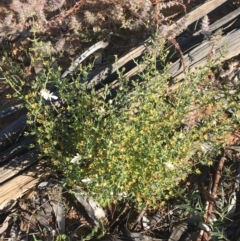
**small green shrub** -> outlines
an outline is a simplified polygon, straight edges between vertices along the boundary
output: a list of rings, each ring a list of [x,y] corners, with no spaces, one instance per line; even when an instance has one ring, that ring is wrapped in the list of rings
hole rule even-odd
[[[60,79],[60,68],[57,72],[50,67],[54,59],[46,60],[46,56],[37,55],[43,61],[44,69],[40,76],[30,82],[21,80],[21,69],[10,65],[6,80],[15,90],[18,97],[25,100],[28,111],[28,122],[31,127],[31,133],[36,135],[37,145],[43,156],[50,157],[55,167],[64,173],[68,185],[80,185],[91,195],[103,205],[124,198],[134,200],[140,205],[145,202],[154,207],[168,198],[179,194],[185,188],[179,188],[179,183],[186,178],[188,174],[194,171],[199,172],[195,166],[200,162],[207,164],[212,164],[211,155],[215,155],[218,150],[224,145],[224,135],[232,130],[238,121],[235,117],[230,118],[225,114],[230,105],[233,111],[237,111],[237,98],[223,89],[222,91],[213,87],[207,76],[212,63],[187,76],[176,88],[169,86],[169,76],[166,72],[167,66],[166,59],[167,53],[164,49],[164,42],[161,42],[156,55],[146,56],[143,61],[148,67],[139,77],[140,81],[133,81],[130,87],[127,79],[119,72],[119,83],[116,98],[111,98],[111,86],[106,85],[102,92],[87,91],[85,82],[87,74],[91,71],[91,66],[80,69],[80,74],[70,83],[65,79]],[[58,101],[54,94],[47,90],[54,86],[58,88]],[[228,100],[229,106],[224,106],[221,98],[215,98],[220,94]],[[161,70],[156,69],[157,60],[165,67]],[[35,54],[32,58],[32,63],[37,60]],[[44,101],[43,92],[48,100]],[[3,60],[7,61],[8,57]]]

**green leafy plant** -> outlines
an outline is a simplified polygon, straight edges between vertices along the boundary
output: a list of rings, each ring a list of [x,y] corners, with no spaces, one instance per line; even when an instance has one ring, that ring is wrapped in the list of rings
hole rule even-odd
[[[33,240],[36,241],[41,241],[41,239],[38,239],[35,235],[34,233],[33,235]]]
[[[62,235],[58,235],[56,238],[56,241],[67,241],[71,239],[65,234],[60,234]]]
[[[102,222],[99,222],[99,227],[93,227],[91,233],[89,233],[86,237],[82,237],[81,241],[86,241],[90,240],[94,238],[95,239],[99,239],[103,237],[106,231],[104,226]]]
[[[139,75],[139,79],[131,82],[119,72],[117,95],[113,98],[112,93],[113,87],[107,85],[99,92],[87,90],[85,81],[92,66],[79,68],[79,76],[75,76],[70,84],[67,79],[60,79],[60,69],[56,71],[51,66],[55,59],[47,56],[40,51],[38,55],[30,53],[32,63],[39,59],[43,62],[44,69],[40,75],[30,82],[21,79],[21,69],[10,65],[6,80],[15,90],[15,95],[24,100],[28,111],[28,123],[31,128],[30,133],[36,135],[37,144],[43,156],[49,156],[56,168],[63,172],[67,183],[71,185],[81,185],[91,195],[103,205],[124,198],[131,199],[140,205],[146,202],[155,207],[160,203],[178,194],[178,184],[187,177],[198,163],[212,163],[211,155],[216,153],[224,144],[224,135],[230,131],[229,125],[234,126],[238,121],[234,118],[229,118],[226,114],[227,107],[222,105],[222,98],[215,98],[219,92],[206,77],[212,66],[213,62],[187,76],[177,87],[169,87],[166,58],[167,53],[164,49],[164,41],[157,45],[158,53],[144,56],[143,63],[147,65],[146,71]],[[237,107],[236,97],[223,90],[224,98],[227,98],[232,108]],[[157,61],[163,66],[162,71],[156,68]],[[42,46],[41,42],[35,40],[35,46]],[[53,93],[48,89],[57,88],[57,92]],[[210,147],[206,152],[206,146]]]

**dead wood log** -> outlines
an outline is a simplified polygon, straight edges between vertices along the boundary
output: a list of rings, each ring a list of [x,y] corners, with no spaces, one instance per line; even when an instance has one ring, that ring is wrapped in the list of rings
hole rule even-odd
[[[186,53],[184,56],[185,65],[188,67],[190,72],[195,72],[196,68],[201,67],[207,64],[210,59],[214,60],[216,64],[224,61],[236,56],[240,53],[240,40],[239,42],[240,34],[240,29],[236,29],[225,36],[219,36],[220,39],[218,39],[214,42],[205,40],[203,43],[201,43],[192,50]],[[167,71],[167,73],[171,74],[172,78],[175,82],[184,78],[183,68],[182,64],[182,60],[178,59],[175,63],[173,63]],[[136,65],[123,75],[128,79],[131,80],[139,78],[138,74],[144,71],[146,67],[145,63]],[[118,86],[118,80],[116,75],[111,75],[113,81],[109,83],[113,93]],[[105,85],[105,81],[100,81],[103,87]],[[161,66],[156,66],[161,68]],[[110,77],[107,78],[110,80]],[[97,91],[100,92],[101,90]],[[151,83],[148,84],[151,85]]]
[[[240,8],[239,8],[235,10],[222,18],[213,23],[209,26],[209,32],[213,33],[220,30],[223,32],[227,32],[227,31],[235,22],[240,14]],[[194,33],[194,34],[187,37],[177,39],[177,41],[179,44],[183,53],[186,53],[195,48],[204,40],[204,36],[201,34],[201,30],[198,31]],[[177,60],[180,56],[178,52],[175,52],[173,56],[172,54],[170,61],[172,62]]]

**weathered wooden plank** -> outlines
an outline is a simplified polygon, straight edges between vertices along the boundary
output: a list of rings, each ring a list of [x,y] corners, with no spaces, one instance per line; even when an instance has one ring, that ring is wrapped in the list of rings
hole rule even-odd
[[[17,143],[6,150],[0,153],[0,166],[7,162],[13,158],[21,155],[30,150],[30,145],[34,143],[35,139],[35,137],[33,136],[29,136],[25,137],[18,142]]]
[[[38,181],[39,177],[44,174],[45,170],[45,161],[41,160],[38,164],[33,166],[19,175],[12,179],[0,185],[0,212],[5,210],[6,205],[11,201],[13,200],[14,201],[18,199],[19,198],[31,188],[35,186]]]
[[[26,169],[30,166],[36,162],[37,162],[38,158],[37,151],[35,150],[31,151],[29,151],[29,152],[21,156],[22,157],[15,158],[10,161],[2,167],[0,169],[0,184],[2,184],[11,178],[15,176],[21,172],[22,171]]]
[[[134,65],[133,59],[136,59],[140,57],[146,50],[150,43],[150,41],[148,40],[145,42],[137,48],[134,49],[127,54],[122,57],[118,60],[117,59],[117,63],[109,64],[100,70],[98,69],[92,72],[88,77],[89,80],[87,85],[87,89],[91,89],[94,86],[96,86],[101,83],[101,84],[105,84],[110,82],[118,77],[117,72],[117,70],[121,71],[121,68],[124,67],[126,73],[130,69],[135,66]]]
[[[237,8],[237,9],[228,14],[222,18],[218,20],[212,24],[211,25],[209,28],[209,31],[212,32],[220,28],[226,24],[229,23],[240,15],[240,8]],[[194,36],[200,34],[201,31],[197,31],[197,32],[193,34]]]
[[[27,117],[28,116],[24,115],[4,129],[0,132],[0,152],[1,152],[5,150],[10,146],[16,142],[20,137],[24,131],[26,127],[26,123]]]
[[[196,21],[209,13],[224,3],[228,1],[229,0],[209,0],[207,1],[190,12],[187,16],[187,20],[188,26]],[[177,23],[181,22],[181,19],[177,21]]]
[[[214,59],[218,59],[218,63],[228,59],[232,58],[240,53],[240,43],[239,39],[240,35],[239,30],[235,30],[225,36],[219,37],[215,44],[215,54],[213,57]],[[210,53],[213,46],[213,42],[206,41],[197,46],[191,51],[188,52],[185,56],[185,62],[186,66],[190,68],[190,72],[194,71],[196,67],[200,67],[205,65],[209,58]],[[182,63],[179,58],[176,62],[171,65],[167,72],[172,74],[172,77],[179,79],[184,77],[182,70]],[[137,77],[137,74],[141,73],[146,68],[146,64],[139,64],[123,75],[129,79],[133,79]],[[116,78],[110,85],[111,88],[115,88],[119,85]]]
[[[93,86],[97,86],[99,84],[104,84],[109,83],[117,79],[118,77],[116,71],[116,70],[121,69],[123,66],[125,70],[125,74],[129,71],[136,66],[132,60],[135,59],[139,58],[147,49],[151,42],[150,38],[141,45],[136,48],[135,48],[128,54],[124,56],[117,61],[117,63],[110,64],[103,68],[93,71],[89,76],[88,84],[87,88],[89,89]],[[211,0],[204,3],[200,6],[195,9],[185,16],[181,18],[174,24],[168,27],[169,31],[173,29],[178,24],[185,20],[186,24],[186,27],[190,25],[218,7],[224,3],[228,1],[226,0]]]
[[[194,48],[198,45],[204,40],[204,36],[200,34],[201,32],[201,30],[200,30],[196,32],[191,36],[186,37],[188,38],[180,38],[178,41],[179,44],[183,53],[189,52],[190,50]],[[239,8],[235,10],[222,18],[213,23],[209,26],[209,31],[212,33],[217,30],[227,28],[225,27],[229,27],[225,25],[227,24],[231,25],[231,23],[235,21],[232,21],[237,18],[240,14],[240,8]],[[174,55],[171,56],[171,61],[174,60],[174,61],[181,57],[180,56],[179,53],[175,51]]]
[[[19,112],[25,108],[24,105],[25,104],[19,104],[12,106],[4,110],[0,111],[0,120],[7,118],[7,117],[16,113]]]
[[[214,48],[214,54],[212,58],[213,58],[219,61],[216,62],[221,62],[225,60],[229,59],[239,54],[240,52],[240,29],[238,29],[231,32],[225,36],[220,37],[220,39],[216,41]],[[185,55],[184,56],[184,61],[186,66],[189,67],[190,72],[194,71],[196,67],[200,67],[205,65],[206,64],[208,60],[213,47],[213,43],[209,41],[205,41],[194,49]],[[174,63],[168,70],[168,73],[171,73],[173,78],[181,79],[184,77],[181,60],[180,59]]]

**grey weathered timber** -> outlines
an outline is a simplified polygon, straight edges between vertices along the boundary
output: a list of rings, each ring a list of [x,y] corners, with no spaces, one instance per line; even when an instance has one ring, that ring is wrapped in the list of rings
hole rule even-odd
[[[220,28],[226,24],[230,24],[231,26],[231,23],[230,22],[235,19],[240,15],[240,8],[238,8],[232,12],[228,14],[222,18],[218,20],[212,24],[211,25],[209,28],[209,31],[212,32]],[[196,35],[200,34],[200,31],[197,32],[192,35],[196,36]]]
[[[4,151],[0,153],[0,167],[15,157],[21,156],[22,155],[28,151],[30,150],[30,145],[34,143],[35,141],[35,136],[27,136],[23,138],[22,137],[20,141],[13,145],[11,147]]]
[[[0,184],[0,213],[8,210],[8,204],[13,202],[18,198],[20,197],[30,189],[36,185],[38,181],[38,178],[45,172],[46,174],[45,165],[45,161],[41,160],[36,164],[35,164],[26,170],[25,170],[19,174],[17,176],[2,184]]]
[[[225,36],[219,36],[218,40],[214,42],[210,41],[206,41],[201,44],[192,50],[188,53],[184,55],[184,60],[185,64],[189,69],[191,73],[198,67],[204,66],[206,64],[210,57],[214,60],[215,59],[218,63],[231,58],[238,55],[240,52],[240,29],[236,29]],[[179,59],[168,69],[168,73],[171,73],[172,77],[175,78],[180,79],[184,77],[181,60]],[[212,53],[213,49],[215,51]]]
[[[229,0],[207,0],[209,1],[204,1],[206,2],[196,8],[187,15],[187,21],[189,24],[187,25],[189,25],[198,20],[212,11],[224,3],[228,1]],[[180,20],[176,21],[178,22],[182,21]]]
[[[124,66],[124,74],[125,74],[136,66],[134,63],[133,59],[138,60],[144,53],[149,51],[148,47],[151,43],[150,38],[142,44],[136,48],[135,48],[126,55],[119,59],[116,63],[110,64],[100,69],[94,70],[89,76],[87,88],[90,89],[94,86],[99,86],[100,89],[103,84],[110,83],[118,78],[117,71],[122,69]],[[168,27],[168,32],[175,28],[175,26],[183,21],[186,22],[186,27],[203,17],[227,1],[228,0],[211,0],[204,3],[200,6],[195,9],[185,16],[181,18],[175,23]],[[189,48],[193,45],[189,44],[191,45],[186,48]]]
[[[7,118],[7,117],[19,112],[25,108],[24,104],[19,104],[12,106],[4,110],[0,111],[0,120]]]
[[[124,67],[126,72],[132,68],[134,63],[130,63],[133,59],[137,59],[139,57],[147,50],[147,46],[151,45],[149,40],[148,40],[145,42],[137,48],[134,49],[124,56],[117,60],[117,63],[110,64],[104,67],[105,68],[98,69],[92,72],[89,76],[89,80],[87,85],[87,89],[91,89],[92,87],[102,83],[107,83],[112,81],[117,78],[117,71]]]
[[[23,133],[26,127],[26,123],[27,117],[28,116],[24,115],[4,129],[0,132],[0,152],[4,151],[5,150],[16,142],[20,137]]]
[[[0,184],[2,184],[11,178],[15,176],[22,171],[29,167],[36,162],[37,162],[38,158],[38,155],[36,150],[32,150],[34,151],[30,151],[20,157],[12,159],[12,160],[2,167],[0,167]]]

